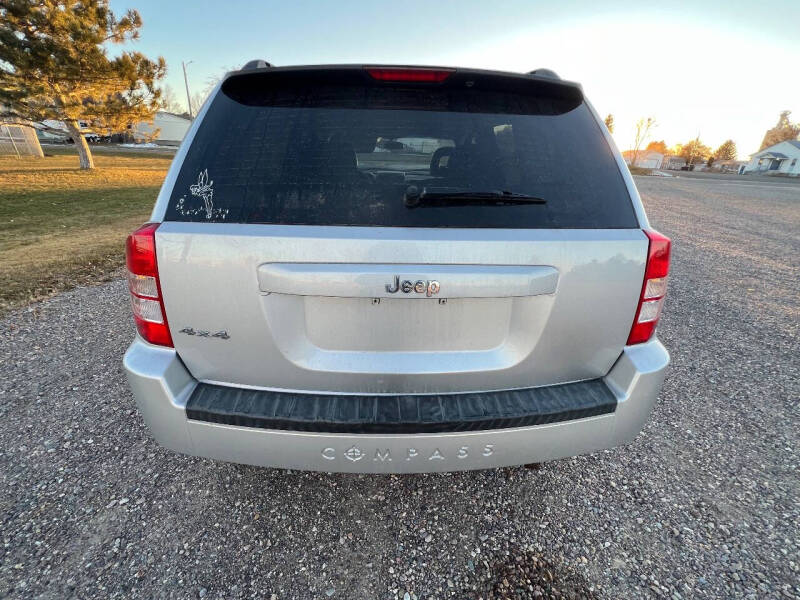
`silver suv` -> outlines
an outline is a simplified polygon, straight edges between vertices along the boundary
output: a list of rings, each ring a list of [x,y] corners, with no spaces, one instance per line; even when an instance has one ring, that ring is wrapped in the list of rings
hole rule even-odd
[[[601,121],[576,84],[563,81],[549,70],[522,74],[461,69],[349,65],[276,68],[258,60],[226,76],[206,102],[173,161],[149,222],[128,237],[127,258],[132,306],[138,334],[123,360],[140,411],[160,444],[183,453],[257,465],[328,471],[415,472],[475,469],[543,461],[608,448],[632,440],[643,427],[661,386],[670,356],[654,335],[665,295],[671,241],[650,229],[632,178]]]

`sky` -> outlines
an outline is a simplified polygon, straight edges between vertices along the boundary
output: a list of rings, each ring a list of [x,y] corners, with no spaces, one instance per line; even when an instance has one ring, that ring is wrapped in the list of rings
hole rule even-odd
[[[130,8],[138,10],[144,20],[139,39],[122,47],[165,58],[169,69],[165,81],[181,104],[187,104],[181,62],[186,60],[190,93],[202,92],[215,77],[256,57],[277,65],[343,63],[376,63],[457,66],[526,72],[542,66],[556,71],[562,78],[582,83],[585,94],[601,115],[613,114],[616,126],[614,137],[621,151],[633,145],[635,121],[643,116],[657,119],[651,140],[665,140],[669,146],[699,137],[714,149],[730,137],[736,142],[741,159],[757,151],[765,131],[776,124],[780,110],[793,110],[792,120],[800,122],[800,0],[701,2],[622,2],[610,0],[512,1],[507,2],[427,0],[336,2],[214,0],[111,0],[111,8],[118,15]]]

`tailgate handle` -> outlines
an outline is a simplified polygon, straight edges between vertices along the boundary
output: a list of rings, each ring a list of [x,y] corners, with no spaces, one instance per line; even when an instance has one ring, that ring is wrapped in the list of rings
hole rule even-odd
[[[355,264],[334,263],[264,263],[257,268],[260,292],[308,296],[383,298],[424,298],[428,297],[467,298],[523,297],[555,293],[558,281],[558,271],[550,266],[478,265]]]

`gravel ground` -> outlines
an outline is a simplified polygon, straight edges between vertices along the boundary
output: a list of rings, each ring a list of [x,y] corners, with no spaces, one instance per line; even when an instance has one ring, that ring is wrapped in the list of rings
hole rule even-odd
[[[800,479],[798,475],[798,365],[800,187],[748,183],[740,185],[695,179],[638,178],[653,225],[675,241],[671,289],[660,333],[674,360],[660,400],[643,434],[626,448],[541,465],[472,473],[401,476],[332,475],[252,468],[179,456],[160,449],[149,437],[125,383],[120,362],[132,334],[124,282],[79,289],[15,313],[0,321],[0,513],[3,545],[0,554],[0,597],[81,598],[526,598],[530,597],[603,598],[800,598]]]

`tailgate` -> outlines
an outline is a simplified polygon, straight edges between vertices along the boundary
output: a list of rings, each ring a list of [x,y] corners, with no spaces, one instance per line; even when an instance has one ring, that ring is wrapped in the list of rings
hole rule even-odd
[[[164,223],[157,231],[158,259],[165,305],[177,351],[192,374],[203,381],[277,389],[361,393],[429,393],[521,388],[595,378],[606,374],[624,347],[635,311],[642,280],[648,241],[640,230],[438,230]],[[424,282],[420,290],[402,291],[403,282]],[[429,295],[432,281],[439,283],[437,293]],[[399,257],[414,257],[414,263],[397,262]],[[392,293],[397,275],[401,288]]]

